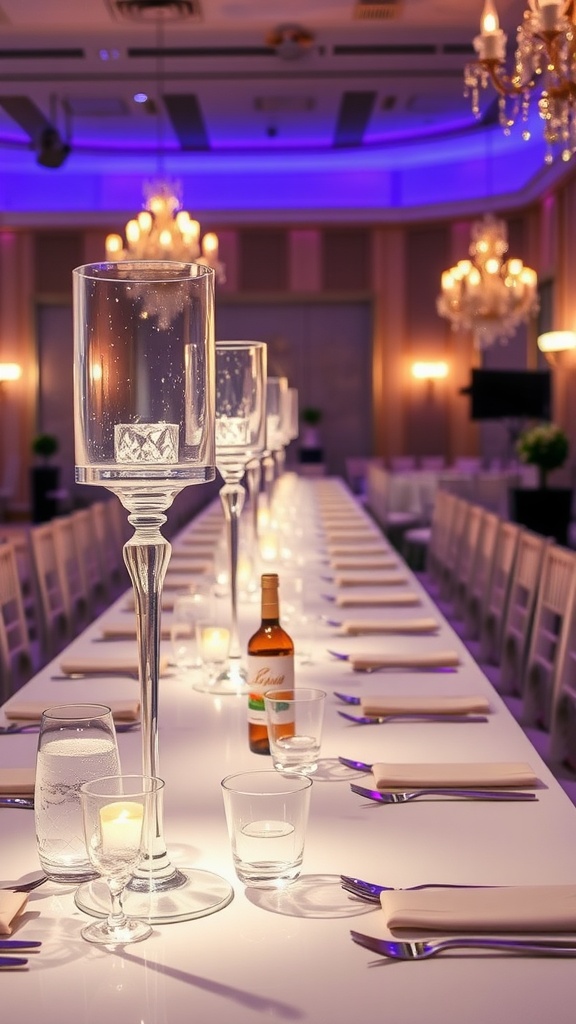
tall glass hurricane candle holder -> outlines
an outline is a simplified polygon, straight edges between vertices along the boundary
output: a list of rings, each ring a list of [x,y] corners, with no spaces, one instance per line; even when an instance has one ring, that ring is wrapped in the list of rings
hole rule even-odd
[[[135,531],[124,547],[124,557],[133,585],[136,606],[142,722],[142,775],[158,778],[158,692],[161,592],[172,548],[160,531],[174,497],[185,486],[215,479],[215,368],[213,270],[196,264],[158,261],[89,264],[74,270],[75,404],[76,477],[78,483],[106,486],[118,496]],[[159,800],[153,840],[124,897],[127,916],[158,922],[184,920],[210,913],[228,904],[233,894],[228,882],[209,872],[178,869],[171,864],[163,837],[162,808]],[[79,887],[75,900],[81,909],[96,916],[107,916],[108,894],[96,881]]]
[[[216,464],[224,482],[220,495],[227,525],[230,572],[231,633],[228,668],[219,675],[216,687],[211,686],[211,693],[244,693],[247,675],[242,663],[238,631],[237,596],[237,577],[239,530],[239,521],[245,498],[245,489],[241,482],[248,464],[262,453],[265,445],[267,348],[265,343],[248,341],[217,341],[216,346]]]
[[[267,435],[266,446],[269,456],[269,461],[265,465],[265,480],[267,497],[270,505],[274,480],[282,472],[284,463],[284,447],[286,443],[285,432],[288,414],[288,381],[286,377],[268,377],[266,392],[267,422],[266,431]]]

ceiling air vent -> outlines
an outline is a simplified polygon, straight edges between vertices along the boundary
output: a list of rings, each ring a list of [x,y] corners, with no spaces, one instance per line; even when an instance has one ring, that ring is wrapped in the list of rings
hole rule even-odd
[[[112,13],[115,17],[125,20],[144,22],[195,20],[202,20],[202,14],[200,0],[107,0]]]
[[[388,21],[396,19],[400,16],[403,0],[356,0],[354,8],[353,16],[355,20],[383,20]]]

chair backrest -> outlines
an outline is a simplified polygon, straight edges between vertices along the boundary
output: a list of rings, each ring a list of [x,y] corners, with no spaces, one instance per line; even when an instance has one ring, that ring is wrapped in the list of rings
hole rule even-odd
[[[509,496],[511,487],[516,483],[510,473],[502,472],[479,473],[475,479],[474,490],[474,499],[478,504],[504,518],[509,517]]]
[[[462,456],[454,458],[453,467],[457,472],[474,473],[478,473],[482,468],[482,458],[474,456]]]
[[[417,460],[415,456],[394,456],[389,459],[389,466],[392,472],[405,471],[411,471],[416,469]]]
[[[431,517],[430,532],[430,540],[428,546],[426,560],[426,573],[435,584],[439,585],[445,563],[450,536],[450,528],[457,499],[450,491],[438,489],[436,493]]]
[[[501,692],[521,694],[527,653],[544,556],[551,543],[550,539],[528,530],[523,530],[519,536],[514,568],[510,585],[502,634],[500,661],[500,675],[499,688]]]
[[[419,468],[423,470],[432,471],[439,471],[445,469],[447,464],[445,456],[422,456],[419,460]]]
[[[463,604],[455,609],[460,613],[465,626],[466,636],[473,640],[480,637],[482,618],[482,611],[493,570],[499,529],[501,520],[495,513],[484,510],[480,534],[469,575],[467,591],[464,596]]]
[[[62,570],[57,553],[53,520],[33,527],[30,534],[30,540],[41,625],[41,641],[44,657],[49,660],[65,647],[74,635],[66,600]]]
[[[552,543],[547,549],[544,556],[534,612],[533,622],[522,684],[522,723],[550,729],[556,696],[559,661],[564,640],[564,634],[571,616],[576,593],[576,552]]]
[[[129,580],[123,557],[123,540],[120,534],[120,525],[115,513],[116,506],[122,510],[120,502],[115,499],[105,501],[99,501],[92,504],[89,510],[104,569],[106,589],[109,599],[116,597],[129,586]]]
[[[454,584],[461,545],[465,534],[468,517],[473,506],[467,500],[456,497],[453,509],[448,536],[444,563],[441,574],[439,587],[440,597],[444,599],[450,599],[451,594]]]
[[[0,693],[2,702],[20,688],[34,673],[36,667],[27,626],[15,547],[9,542],[2,542],[0,546]]]
[[[473,504],[468,507],[466,513],[459,545],[456,552],[456,559],[452,578],[449,585],[449,592],[447,596],[452,603],[454,611],[457,617],[462,618],[471,584],[473,568],[476,560],[476,554],[480,541],[486,512],[481,506]]]
[[[83,561],[80,555],[73,522],[71,514],[52,519],[57,555],[62,573],[61,577],[63,586],[67,612],[73,635],[82,631],[92,620],[92,611]]]
[[[501,656],[502,634],[519,540],[522,529],[519,525],[506,520],[499,520],[494,556],[483,599],[480,616],[479,660],[485,663],[498,664]]]
[[[72,512],[71,517],[78,553],[83,566],[83,572],[86,585],[91,614],[93,618],[105,609],[109,603],[109,598],[105,560],[94,525],[94,519],[89,509],[85,508]]]
[[[576,600],[573,600],[569,614],[565,618],[557,661],[557,668],[551,713],[549,745],[549,754],[552,764],[561,766],[566,765],[571,771],[576,772]]]

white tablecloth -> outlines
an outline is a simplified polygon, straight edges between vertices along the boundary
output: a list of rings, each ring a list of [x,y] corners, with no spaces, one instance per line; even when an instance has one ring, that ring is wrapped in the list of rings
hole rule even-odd
[[[310,661],[297,660],[297,683],[323,686],[328,692],[321,767],[314,781],[302,879],[281,893],[246,889],[234,878],[219,782],[229,772],[270,766],[269,759],[248,752],[245,698],[202,695],[174,674],[161,680],[159,723],[160,774],[166,779],[165,832],[173,862],[217,872],[232,882],[236,896],[226,909],[199,920],[155,927],[152,938],[114,953],[91,947],[79,935],[87,919],[75,906],[72,893],[47,884],[30,897],[23,935],[44,940],[41,954],[31,958],[28,972],[2,974],[2,1012],[6,1020],[32,1024],[102,1024],[188,1024],[192,1020],[237,1024],[277,1021],[379,1024],[386,1019],[398,1024],[485,1024],[489,1022],[573,1024],[574,963],[568,960],[449,955],[422,964],[386,962],[350,941],[349,929],[384,935],[383,912],[356,903],[339,888],[340,872],[399,887],[433,880],[497,885],[576,882],[576,811],[455,635],[444,621],[436,636],[344,637],[317,616],[334,616],[335,606],[321,595],[334,592],[325,560],[325,539],[316,505],[317,499],[348,494],[337,481],[292,481],[289,506],[298,509],[298,521],[285,533],[284,553],[296,545],[297,561],[268,567],[285,579],[296,574],[305,579],[305,602],[311,619],[306,629],[284,619],[300,650],[309,649]],[[387,807],[367,803],[350,791],[351,773],[338,766],[338,754],[370,761],[515,761],[531,763],[541,781],[537,802],[500,804],[439,801]],[[486,694],[493,710],[484,723],[397,722],[363,727],[344,722],[334,690],[352,694],[403,693]],[[458,650],[463,664],[453,671],[439,673],[399,671],[360,675],[326,653],[328,648],[351,652],[367,649]],[[38,872],[32,811],[0,810],[0,886]],[[58,659],[32,680],[18,697],[45,698],[46,704],[129,696],[138,692],[135,680],[56,680]],[[36,735],[0,736],[0,765],[33,766]],[[119,735],[123,771],[140,771],[141,735]],[[242,599],[241,610],[242,643],[259,623],[259,603]],[[69,650],[97,653],[102,622],[95,623]],[[414,579],[408,585],[422,596],[414,616],[439,616]],[[105,648],[129,653],[134,641],[109,641]],[[405,620],[409,610],[401,606],[385,613]],[[383,611],[363,609],[359,618],[380,617]],[[107,615],[118,619],[122,598]]]

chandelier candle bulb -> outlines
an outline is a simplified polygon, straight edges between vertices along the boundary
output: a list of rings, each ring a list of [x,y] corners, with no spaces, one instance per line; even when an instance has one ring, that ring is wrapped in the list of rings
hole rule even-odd
[[[102,807],[100,812],[103,852],[109,854],[113,852],[117,854],[124,850],[132,852],[134,848],[139,846],[142,831],[144,810],[141,804],[131,801],[129,802],[113,802]]]

